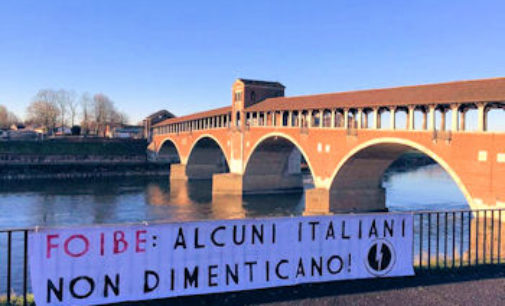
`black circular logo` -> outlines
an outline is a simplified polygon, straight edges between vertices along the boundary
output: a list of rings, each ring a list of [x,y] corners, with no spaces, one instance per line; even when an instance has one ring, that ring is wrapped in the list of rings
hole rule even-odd
[[[383,275],[389,272],[393,266],[395,261],[395,256],[394,251],[391,244],[386,240],[381,239],[373,242],[369,248],[367,253],[366,262],[366,266],[369,272],[375,275]]]

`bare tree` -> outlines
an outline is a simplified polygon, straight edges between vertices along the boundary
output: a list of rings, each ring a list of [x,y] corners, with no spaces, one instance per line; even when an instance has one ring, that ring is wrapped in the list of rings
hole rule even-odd
[[[69,91],[67,97],[68,98],[66,102],[67,104],[67,106],[70,112],[71,123],[71,127],[75,125],[75,119],[77,115],[78,109],[78,102],[76,98],[76,95],[74,91]]]
[[[81,97],[80,102],[82,110],[82,115],[81,128],[82,132],[85,136],[89,134],[89,132],[91,125],[92,117],[91,112],[92,104],[92,100],[89,94],[90,93],[83,93]]]
[[[129,123],[129,119],[127,114],[126,113],[115,110],[113,110],[111,114],[110,123],[116,125],[125,125]]]
[[[57,102],[57,94],[52,90],[40,90],[31,104],[27,107],[27,114],[28,120],[36,124],[40,125],[47,131],[53,131],[56,125],[60,112]]]
[[[15,114],[9,111],[8,110],[5,106],[1,105],[0,106],[0,128],[3,129],[7,129],[13,124],[15,124],[19,122],[19,120]]]
[[[58,106],[60,115],[60,124],[62,128],[62,130],[65,125],[66,121],[67,101],[68,101],[68,92],[62,89],[60,89],[56,94],[56,102]]]
[[[111,120],[115,111],[113,103],[106,95],[102,94],[95,94],[93,98],[93,105],[95,124],[95,129],[97,134],[106,137],[107,127],[111,122]]]

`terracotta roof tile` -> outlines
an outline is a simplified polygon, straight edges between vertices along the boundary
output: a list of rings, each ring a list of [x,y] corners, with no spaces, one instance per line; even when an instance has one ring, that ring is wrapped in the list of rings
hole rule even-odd
[[[200,119],[209,117],[214,116],[223,115],[227,114],[231,112],[231,106],[226,106],[228,107],[223,107],[206,111],[195,113],[189,115],[178,117],[167,119],[161,122],[154,125],[154,127],[161,126],[168,124],[183,122],[196,119]]]
[[[376,89],[333,93],[303,96],[270,98],[247,108],[247,111],[294,110],[305,109],[314,109],[348,107],[385,106],[416,105],[439,104],[445,104],[453,102],[465,103],[474,102],[484,102],[505,101],[505,78],[487,79],[433,84],[380,89]]]

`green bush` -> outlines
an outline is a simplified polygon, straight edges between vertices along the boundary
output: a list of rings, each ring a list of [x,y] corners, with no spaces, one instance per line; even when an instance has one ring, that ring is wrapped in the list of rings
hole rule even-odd
[[[23,305],[23,296],[19,296],[14,294],[11,295],[11,300],[10,304],[7,303],[7,296],[5,295],[0,296],[0,305],[11,305],[19,306]],[[33,294],[28,294],[27,297],[27,304],[30,305],[35,305],[34,297]]]

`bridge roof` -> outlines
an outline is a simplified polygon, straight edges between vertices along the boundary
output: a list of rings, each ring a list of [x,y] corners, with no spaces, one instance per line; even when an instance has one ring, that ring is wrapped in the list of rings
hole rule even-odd
[[[380,89],[363,90],[312,95],[289,97],[282,97],[270,98],[247,108],[247,111],[295,110],[306,109],[315,109],[349,107],[397,106],[438,104],[484,102],[500,102],[505,101],[505,78],[494,78],[492,79],[486,79],[433,84]]]
[[[223,107],[201,112],[191,114],[179,117],[171,118],[165,120],[154,125],[154,127],[161,126],[168,124],[178,123],[188,121],[190,120],[201,119],[213,116],[223,115],[227,114],[231,112],[231,106],[226,106],[228,107]]]

